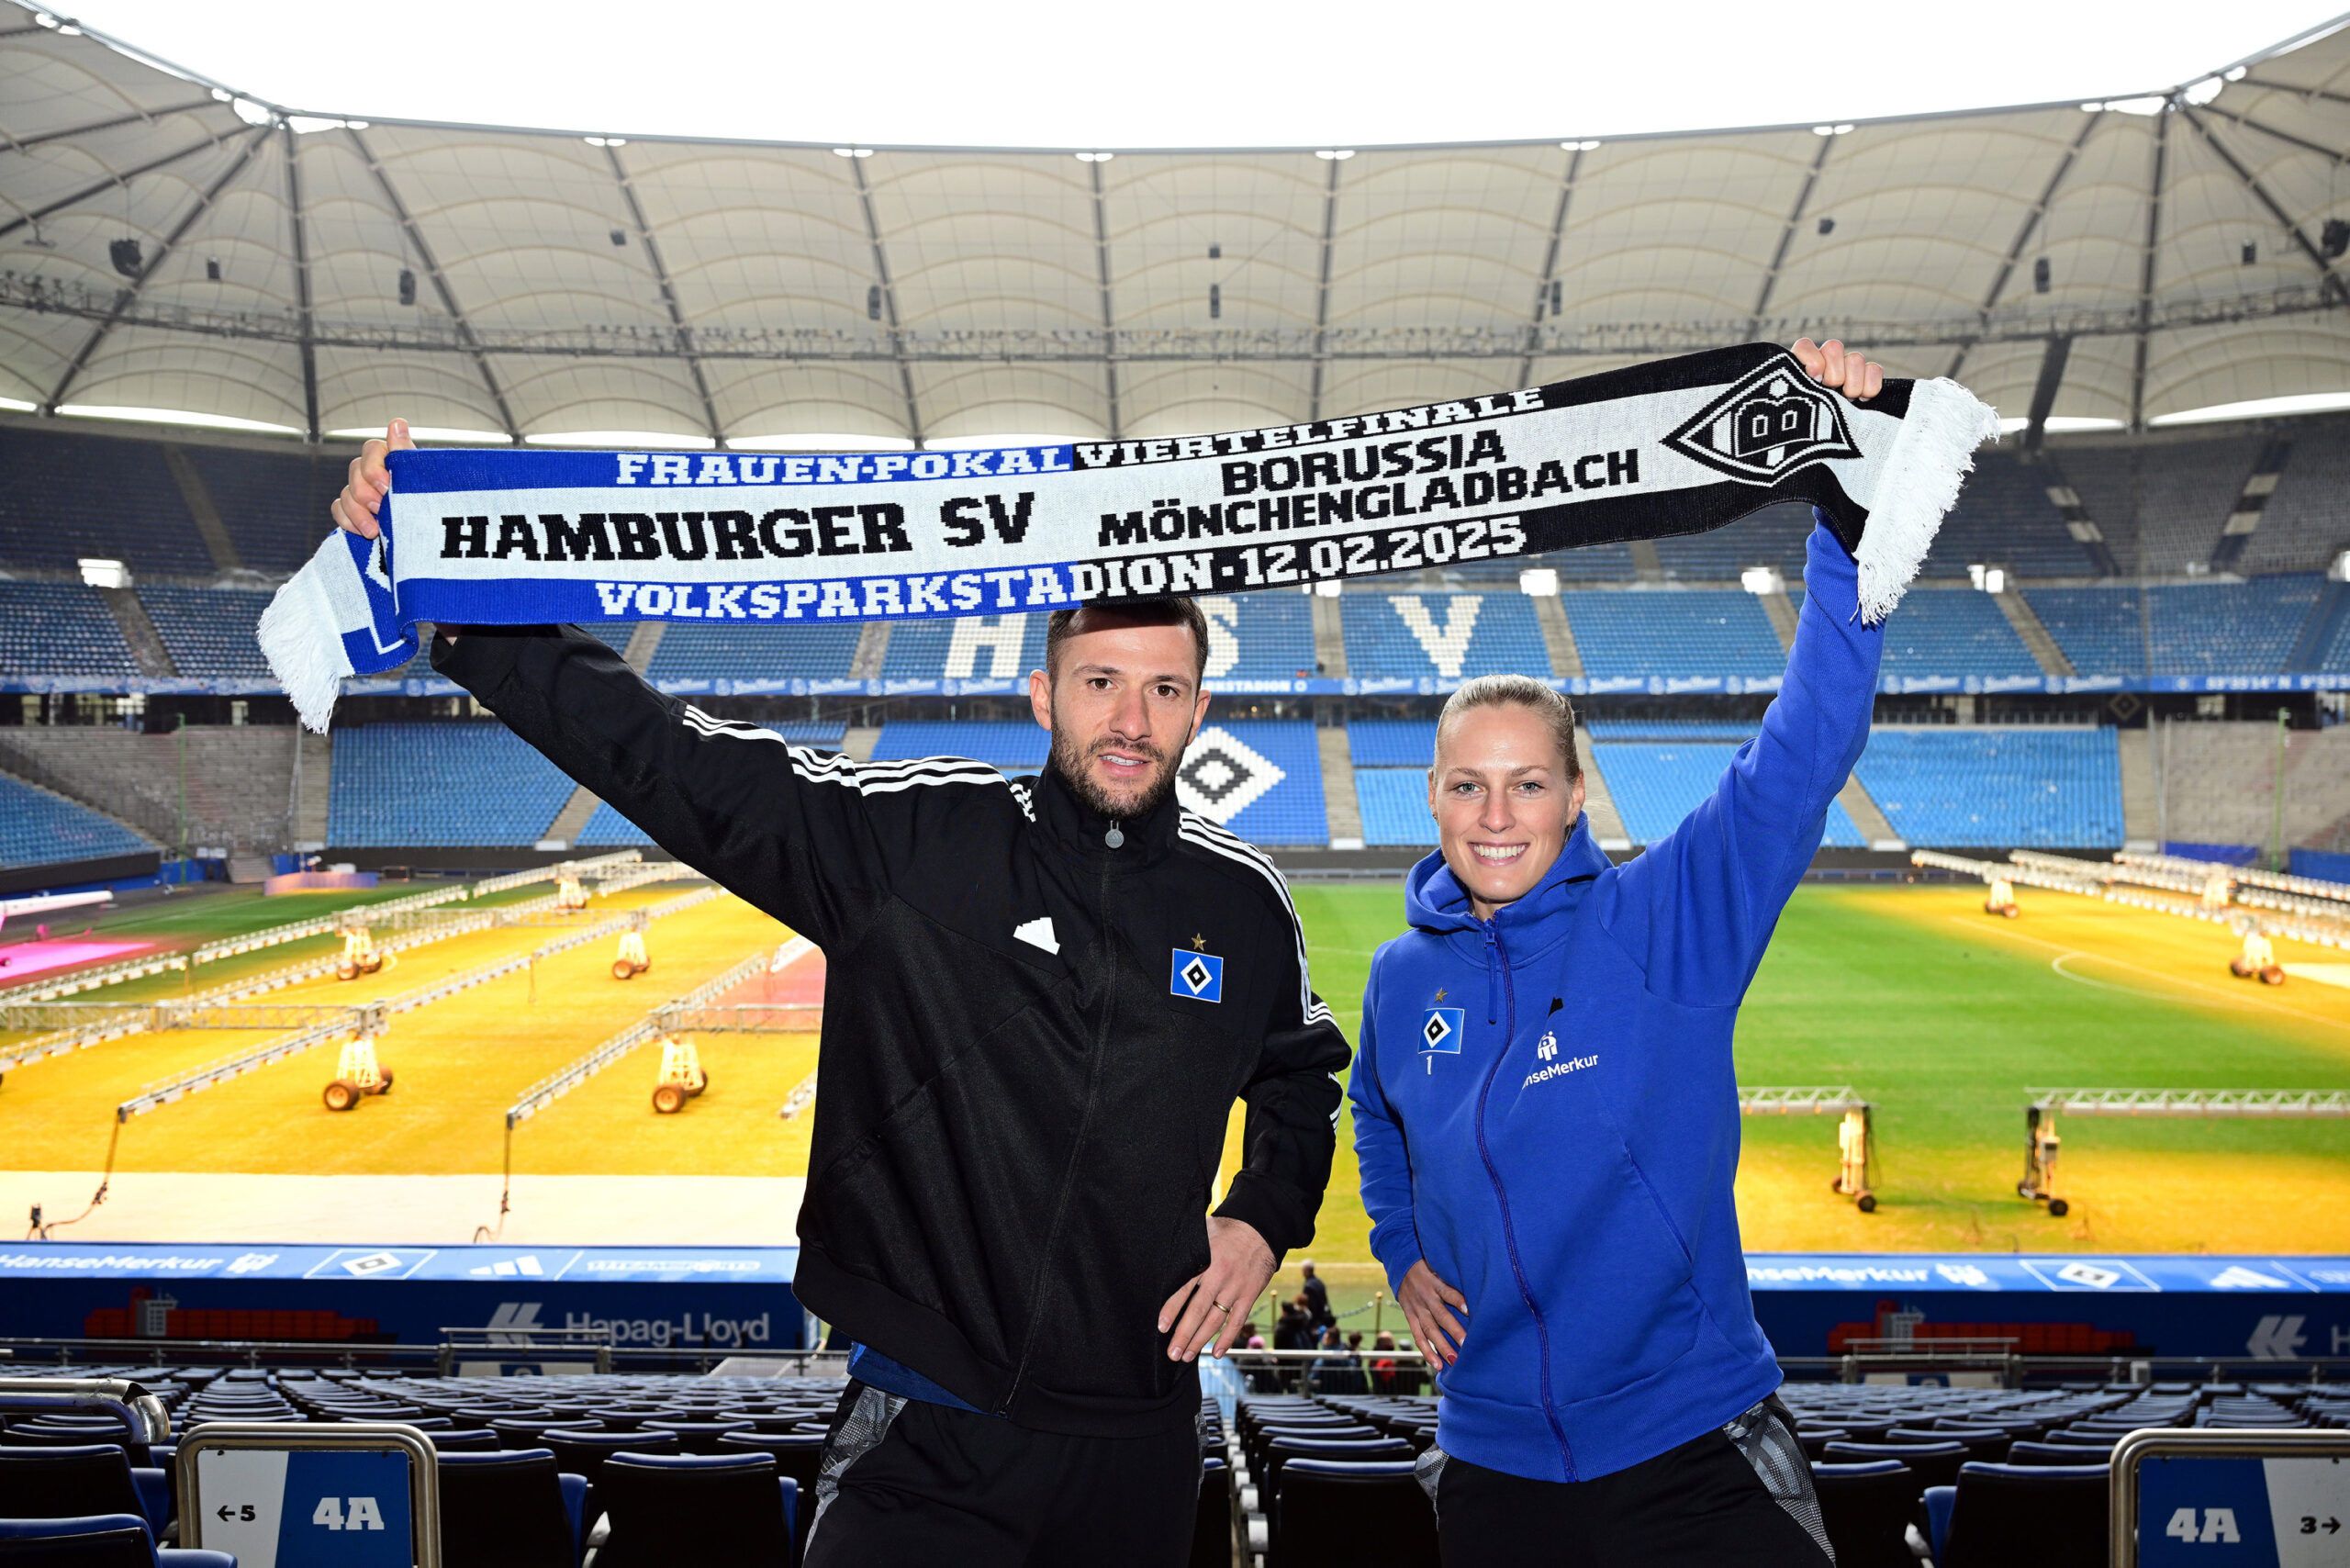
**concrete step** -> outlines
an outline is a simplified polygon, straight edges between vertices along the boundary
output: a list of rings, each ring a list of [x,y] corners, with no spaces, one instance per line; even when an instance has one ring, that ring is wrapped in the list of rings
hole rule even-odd
[[[1575,734],[1585,788],[1584,812],[1589,820],[1590,833],[1601,849],[1627,849],[1632,846],[1596,758],[1591,734],[1587,728],[1579,726]]]
[[[127,588],[97,589],[121,631],[142,676],[169,678],[178,673],[160,635],[134,589]]]
[[[2070,676],[2078,673],[2020,592],[2010,590],[1992,596],[2008,621],[2025,644],[2045,675]]]
[[[1326,599],[1316,595],[1311,600],[1315,654],[1317,674],[1328,678],[1343,678],[1349,674],[1341,626],[1340,601],[1337,599]]]
[[[1534,595],[1533,603],[1552,669],[1560,677],[1581,678],[1585,672],[1569,620],[1560,599],[1554,595]]]
[[[1335,849],[1360,849],[1363,846],[1363,831],[1353,776],[1349,735],[1344,725],[1323,725],[1316,730],[1322,772],[1329,846]]]
[[[667,622],[657,621],[646,621],[636,623],[622,652],[623,659],[630,668],[641,677],[646,674],[665,633]]]
[[[1849,777],[1838,798],[1872,849],[1899,849],[1907,846],[1855,773]]]

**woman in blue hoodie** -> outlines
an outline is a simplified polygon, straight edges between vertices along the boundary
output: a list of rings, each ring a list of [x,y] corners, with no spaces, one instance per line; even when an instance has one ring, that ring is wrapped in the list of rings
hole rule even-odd
[[[1438,1439],[1421,1460],[1448,1568],[1563,1564],[1817,1564],[1832,1559],[1792,1420],[1774,1395],[1782,1376],[1750,1301],[1732,1192],[1740,1138],[1731,1035],[1739,1004],[1867,735],[1883,633],[1860,620],[1855,562],[1822,522],[1809,540],[1805,598],[1781,692],[1712,795],[1667,837],[1619,868],[1590,837],[1571,706],[1538,680],[1481,677],[1452,696],[1439,722],[1429,797],[1441,846],[1409,874],[1406,933],[1383,946],[1372,963],[1350,1093],[1371,1243],[1441,1390]],[[1879,390],[1880,367],[1805,341],[1796,351],[1818,380],[1859,398]]]

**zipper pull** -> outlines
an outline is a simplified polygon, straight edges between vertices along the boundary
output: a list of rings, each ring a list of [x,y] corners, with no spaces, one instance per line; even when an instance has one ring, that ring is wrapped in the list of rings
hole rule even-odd
[[[1492,921],[1483,922],[1483,930],[1488,974],[1488,1024],[1500,1023],[1499,983],[1497,963],[1499,947],[1497,933]]]

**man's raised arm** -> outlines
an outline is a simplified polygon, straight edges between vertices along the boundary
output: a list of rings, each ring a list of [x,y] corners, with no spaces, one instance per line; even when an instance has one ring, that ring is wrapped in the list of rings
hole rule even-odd
[[[855,936],[887,892],[890,857],[876,835],[875,811],[913,811],[906,793],[867,797],[849,759],[789,746],[778,734],[753,724],[719,721],[681,700],[655,691],[607,644],[571,626],[442,628],[430,648],[434,668],[460,685],[562,771],[643,829],[666,849],[824,947]],[[386,440],[367,442],[332,510],[337,525],[367,537],[376,535],[378,509],[390,487],[385,454],[414,447],[404,422],[395,420]]]

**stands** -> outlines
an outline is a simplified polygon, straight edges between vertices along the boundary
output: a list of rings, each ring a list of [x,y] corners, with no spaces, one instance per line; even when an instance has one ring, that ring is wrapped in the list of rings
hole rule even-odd
[[[2322,580],[2312,574],[2274,576],[2249,582],[2151,588],[2147,590],[2148,640],[2152,674],[2202,675],[2281,669],[2318,599]]]
[[[1975,590],[1918,590],[1907,595],[1897,613],[1886,622],[1881,674],[1890,677],[1919,675],[1998,677],[2037,677],[2040,666],[1990,595]]]
[[[179,674],[191,677],[268,679],[272,674],[255,641],[255,628],[272,596],[262,591],[140,585],[137,593]]]
[[[1595,737],[1593,762],[1600,768],[1628,835],[1637,844],[1654,844],[1672,832],[1695,809],[1716,792],[1740,747],[1727,741],[1673,742],[1601,741]],[[1824,842],[1830,846],[1865,848],[1869,843],[1841,802],[1830,802]]]
[[[0,471],[9,477],[0,488],[0,565],[73,571],[81,557],[124,559],[135,572],[208,577],[216,570],[157,442],[9,427],[0,429]]]
[[[127,641],[97,589],[80,584],[0,580],[0,674],[130,678],[140,673]]]
[[[1520,593],[1357,594],[1341,599],[1341,623],[1349,672],[1358,678],[1377,681],[1463,680],[1482,674],[1547,670],[1550,663],[1531,600]]]
[[[337,732],[329,812],[329,841],[339,846],[412,847],[531,845],[541,837],[573,791],[572,782],[504,726],[487,722],[395,722],[362,725]]]
[[[1776,677],[1785,670],[1785,655],[1758,598],[1736,589],[1691,589],[1658,592],[1569,591],[1560,596],[1586,673],[1594,678],[1715,676]]]
[[[2123,840],[2118,732],[2105,727],[2010,729],[1970,726],[1930,729],[1877,728],[1854,771],[1900,837],[1911,843],[1950,846],[2121,847]]]
[[[667,625],[647,672],[652,680],[710,678],[751,679],[808,678],[836,679],[848,677],[862,629],[858,623],[825,622],[785,625],[743,622],[692,623],[677,622]]]
[[[0,868],[86,861],[137,853],[155,847],[129,828],[52,792],[0,773]]]

